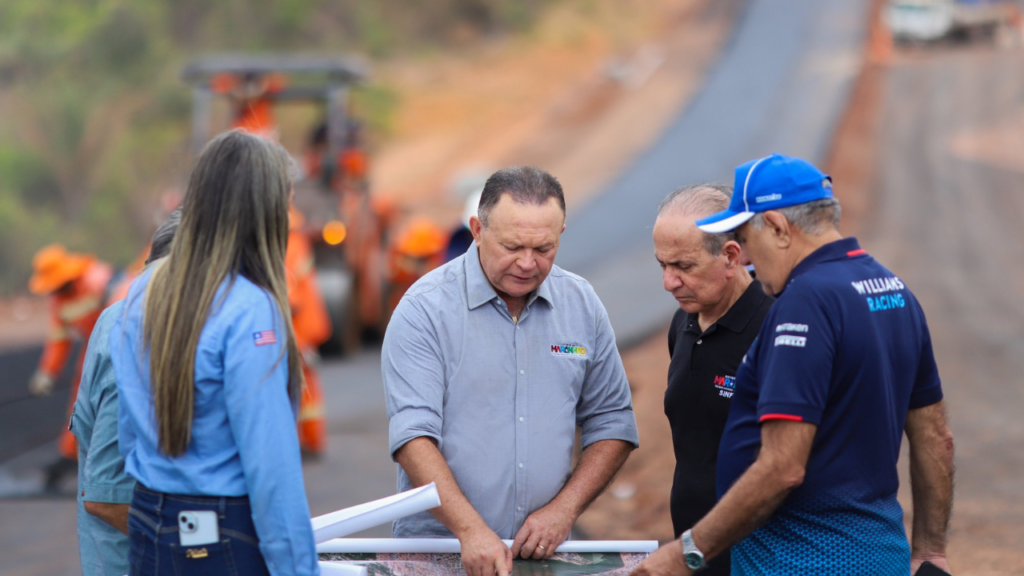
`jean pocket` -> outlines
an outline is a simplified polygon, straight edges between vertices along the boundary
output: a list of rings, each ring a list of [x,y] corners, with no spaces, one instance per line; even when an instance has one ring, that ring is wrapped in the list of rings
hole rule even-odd
[[[217,543],[199,546],[183,547],[177,544],[170,544],[170,550],[174,566],[174,573],[178,576],[239,576],[230,540],[223,539]]]

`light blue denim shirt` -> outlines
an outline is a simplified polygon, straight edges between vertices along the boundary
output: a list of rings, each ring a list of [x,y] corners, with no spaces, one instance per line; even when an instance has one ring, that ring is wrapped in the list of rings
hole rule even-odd
[[[319,572],[303,479],[296,427],[296,412],[287,394],[288,370],[285,321],[270,294],[241,276],[220,288],[200,337],[195,360],[195,396],[192,438],[184,455],[172,458],[160,452],[151,393],[148,350],[143,351],[143,317],[146,287],[151,276],[148,272],[135,281],[130,289],[125,310],[112,330],[110,342],[120,399],[119,423],[120,445],[128,473],[149,489],[172,494],[215,496],[249,496],[261,551],[272,575],[311,575]]]
[[[112,326],[123,309],[123,302],[118,302],[103,312],[94,327],[87,348],[78,395],[74,406],[71,429],[78,441],[78,493],[77,528],[82,569],[84,576],[122,576],[128,572],[128,537],[102,520],[86,512],[84,502],[93,502],[130,505],[135,481],[125,473],[124,461],[118,449],[118,396],[108,341]]]
[[[487,523],[501,538],[513,538],[529,514],[552,501],[571,474],[576,426],[582,427],[582,446],[614,438],[639,445],[629,386],[605,309],[587,281],[555,266],[540,287],[530,296],[517,324],[481,269],[477,247],[474,243],[466,254],[429,273],[412,286],[397,306],[384,338],[382,364],[392,454],[416,436],[435,439],[463,493]],[[397,520],[392,527],[395,537],[450,536],[450,532],[427,512]],[[410,489],[410,480],[399,466],[398,490]]]

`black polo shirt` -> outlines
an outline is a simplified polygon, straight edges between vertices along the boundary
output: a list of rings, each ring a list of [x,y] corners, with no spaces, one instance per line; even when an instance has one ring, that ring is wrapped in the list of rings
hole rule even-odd
[[[695,314],[691,315],[680,309],[674,316],[668,337],[671,360],[664,406],[671,427],[676,463],[671,499],[671,513],[676,537],[699,521],[716,504],[715,475],[719,444],[731,403],[737,367],[753,342],[774,299],[764,293],[761,283],[755,280],[725,314],[702,334]],[[725,563],[724,575],[729,573],[725,554],[712,564],[716,573]]]

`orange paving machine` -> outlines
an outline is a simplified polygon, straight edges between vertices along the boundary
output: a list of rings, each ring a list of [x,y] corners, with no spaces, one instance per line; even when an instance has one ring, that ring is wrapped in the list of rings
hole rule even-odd
[[[343,58],[307,56],[245,56],[225,55],[200,58],[186,66],[182,78],[193,87],[192,149],[197,153],[219,129],[238,128],[275,140],[282,136],[274,113],[283,105],[311,105],[321,110],[322,121],[305,136],[302,150],[293,154],[297,159],[293,206],[299,217],[293,223],[291,238],[304,238],[304,251],[311,259],[306,276],[315,280],[328,319],[325,339],[311,346],[327,354],[345,353],[358,348],[363,331],[380,328],[384,313],[383,264],[386,215],[370,196],[367,175],[368,160],[363,143],[361,124],[349,115],[349,91],[367,75],[363,65]],[[215,98],[224,97],[230,108],[225,122],[223,118],[215,131]]]

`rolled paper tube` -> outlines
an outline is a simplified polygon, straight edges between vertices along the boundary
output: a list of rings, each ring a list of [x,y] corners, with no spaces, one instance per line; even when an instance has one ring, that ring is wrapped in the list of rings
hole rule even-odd
[[[338,538],[317,545],[317,553],[460,553],[460,545],[458,539],[440,538]],[[554,552],[567,553],[653,553],[658,547],[658,542],[651,540],[604,541],[597,540],[566,540]],[[512,540],[503,540],[507,546],[512,547]]]
[[[428,510],[440,506],[440,500],[435,484],[431,483],[424,486],[381,499],[351,507],[313,518],[312,523],[315,542],[319,544],[329,540],[342,537],[407,516]]]

